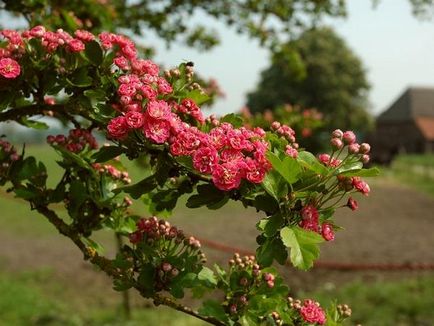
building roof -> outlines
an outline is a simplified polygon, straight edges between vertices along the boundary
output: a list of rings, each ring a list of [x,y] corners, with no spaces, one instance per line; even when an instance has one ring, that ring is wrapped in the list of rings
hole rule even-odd
[[[378,121],[386,122],[411,120],[421,117],[427,117],[434,118],[434,88],[428,88],[417,87],[413,88],[408,88],[391,106],[378,117]]]
[[[434,141],[434,117],[421,117],[415,119],[416,123],[416,124],[426,139],[430,141]]]

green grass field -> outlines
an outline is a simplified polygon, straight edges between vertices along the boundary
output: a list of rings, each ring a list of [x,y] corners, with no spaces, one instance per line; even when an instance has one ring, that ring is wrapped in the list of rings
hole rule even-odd
[[[408,154],[406,155],[400,155],[395,158],[389,170],[386,170],[386,175],[390,175],[397,180],[419,190],[431,195],[434,195],[434,154],[412,155]]]
[[[149,308],[149,302],[135,301],[132,318],[128,322],[122,317],[119,294],[106,289],[100,293],[101,287],[82,289],[77,289],[77,283],[57,276],[53,266],[48,263],[44,267],[21,269],[16,266],[12,270],[8,260],[2,257],[0,251],[0,325],[128,325],[167,325],[171,326],[204,325],[200,321],[166,308]],[[312,293],[303,294],[299,292],[298,297],[314,297],[323,302],[329,302],[331,298],[337,298],[339,302],[346,302],[353,308],[354,318],[351,325],[357,324],[381,326],[392,325],[431,325],[434,321],[434,275],[428,275],[418,279],[418,274],[414,274],[414,278],[395,282],[368,283],[356,280],[339,288],[320,288]],[[54,248],[63,244],[74,247],[57,234],[56,230],[39,215],[30,211],[26,203],[0,190],[0,234],[4,236],[3,241],[9,237],[17,237],[30,247],[37,241],[48,241]],[[52,185],[61,172],[55,162],[54,152],[46,147],[32,147],[27,150],[44,161],[48,169],[53,171],[49,181]],[[182,218],[192,225],[202,223],[205,214],[212,214],[205,210],[187,210],[180,207],[177,211],[177,220]],[[131,174],[134,183],[141,179],[141,169],[131,166]],[[247,214],[240,206],[232,203],[228,210],[233,214]],[[113,242],[110,234],[102,232],[98,238],[108,243]],[[209,226],[202,230],[207,237],[213,233]],[[107,296],[113,297],[111,301],[107,301]],[[135,206],[138,211],[144,206]],[[395,178],[394,172],[389,176]],[[15,250],[26,250],[24,247]],[[229,216],[225,221],[231,221]]]

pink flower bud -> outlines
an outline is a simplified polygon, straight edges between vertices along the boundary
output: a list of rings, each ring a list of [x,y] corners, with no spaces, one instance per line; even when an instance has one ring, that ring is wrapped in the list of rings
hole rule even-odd
[[[358,154],[359,152],[360,145],[356,143],[354,143],[350,145],[349,144],[348,151],[351,154]]]
[[[333,148],[337,150],[341,149],[343,147],[343,143],[341,139],[339,138],[332,138],[330,142],[330,143],[332,147]]]
[[[342,138],[344,133],[343,134],[342,130],[338,129],[334,130],[332,133],[332,137],[335,138]]]
[[[354,143],[355,143],[356,139],[354,132],[350,131],[345,131],[343,134],[342,138],[345,144],[350,145]]]
[[[370,145],[366,143],[362,143],[360,146],[359,153],[362,154],[368,154],[370,151]]]
[[[370,156],[366,154],[362,155],[361,159],[362,163],[367,164],[370,160]]]
[[[358,209],[358,202],[351,197],[349,197],[347,203],[347,205],[346,206],[350,208],[350,209],[354,211]]]

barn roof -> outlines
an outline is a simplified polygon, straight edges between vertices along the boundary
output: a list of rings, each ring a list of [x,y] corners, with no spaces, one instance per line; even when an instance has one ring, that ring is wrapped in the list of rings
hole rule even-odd
[[[429,117],[434,118],[434,88],[429,88],[416,87],[412,88],[408,88],[389,108],[378,117],[378,121],[386,122],[411,120],[420,117]]]
[[[434,117],[423,117],[419,118],[415,119],[417,125],[426,139],[432,141],[434,141]]]

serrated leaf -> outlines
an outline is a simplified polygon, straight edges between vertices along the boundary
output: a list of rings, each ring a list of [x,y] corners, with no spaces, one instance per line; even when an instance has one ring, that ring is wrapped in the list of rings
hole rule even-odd
[[[312,231],[305,230],[299,227],[285,227],[280,231],[280,235],[284,245],[291,249],[290,256],[291,261],[294,266],[304,270],[306,270],[312,267],[314,260],[318,258],[320,252],[318,244],[324,241],[322,237],[318,234]]]

